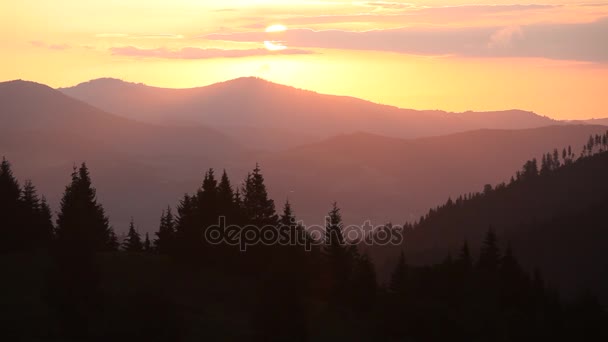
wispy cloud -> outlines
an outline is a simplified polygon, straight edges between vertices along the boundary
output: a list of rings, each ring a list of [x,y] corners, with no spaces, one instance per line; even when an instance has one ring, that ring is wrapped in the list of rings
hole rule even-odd
[[[253,49],[228,50],[220,49],[208,49],[193,47],[186,47],[174,50],[165,48],[143,49],[132,46],[126,46],[122,47],[114,47],[109,50],[114,55],[145,58],[183,59],[201,59],[224,58],[236,58],[273,55],[294,55],[313,54],[313,51],[294,49],[285,49],[277,51],[271,51],[263,48]]]
[[[496,27],[442,28],[409,28],[365,31],[363,32],[332,30],[317,31],[308,29],[295,29],[281,33],[280,39],[290,46],[306,48],[326,48],[352,50],[371,50],[426,55],[454,55],[484,57],[536,57],[552,59],[589,61],[596,62],[608,62],[608,45],[604,43],[608,34],[608,18],[589,23],[548,24]],[[206,39],[242,42],[255,42],[268,40],[268,34],[260,31],[228,34],[213,34],[205,36]]]
[[[71,46],[67,44],[51,44],[40,41],[30,41],[30,44],[35,47],[48,49],[51,50],[65,50],[71,48]]]
[[[142,38],[143,39],[181,39],[185,37],[180,34],[163,33],[157,34],[137,34],[115,33],[99,33],[94,36],[97,38],[121,38],[138,39]]]
[[[488,20],[497,20],[505,23],[515,19],[527,19],[564,7],[560,5],[539,5],[535,4],[525,5],[511,5],[507,4],[489,5],[431,6],[423,6],[400,2],[391,2],[377,1],[356,3],[362,10],[355,12],[350,12],[318,15],[286,14],[277,14],[273,19],[287,25],[296,26],[330,24],[334,25],[358,23],[368,23],[383,24],[390,23],[402,26],[409,26],[415,24],[431,24],[444,26],[448,24],[453,23]],[[267,23],[267,17],[259,18],[245,18],[256,21],[253,25],[260,23]]]
[[[487,47],[494,48],[507,48],[511,46],[514,39],[519,39],[523,38],[523,32],[520,26],[509,26],[496,31],[491,37]]]

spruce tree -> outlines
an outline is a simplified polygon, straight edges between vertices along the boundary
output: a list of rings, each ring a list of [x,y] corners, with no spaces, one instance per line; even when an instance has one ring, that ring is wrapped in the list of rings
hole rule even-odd
[[[299,250],[304,245],[309,237],[306,233],[305,229],[300,225],[296,222],[296,218],[292,209],[291,203],[287,200],[284,205],[282,214],[279,219],[279,225],[281,230],[286,231],[285,235],[288,234],[291,245],[297,245]]]
[[[461,270],[465,273],[469,273],[473,266],[473,262],[468,243],[468,241],[464,241],[458,261],[459,266],[460,264]]]
[[[235,194],[232,187],[231,183],[225,170],[224,170],[220,181],[217,187],[217,198],[218,214],[225,217],[228,222],[236,222],[238,218],[238,210],[237,206],[235,202]]]
[[[46,200],[41,202],[37,194],[36,189],[30,180],[25,182],[21,198],[21,220],[20,239],[24,248],[28,249],[33,248],[50,247],[53,233],[52,216]]]
[[[172,211],[169,206],[166,211],[163,211],[160,221],[159,231],[155,233],[157,237],[154,241],[155,248],[158,253],[163,254],[171,254],[173,251],[173,246],[175,239],[175,220],[173,216]]]
[[[125,251],[130,252],[143,252],[143,244],[140,235],[135,228],[133,219],[131,219],[128,232],[127,237],[123,242],[122,246]]]
[[[203,232],[198,215],[198,203],[197,196],[191,196],[186,193],[177,208],[178,216],[176,220],[175,239],[171,247],[174,251],[188,263],[193,264],[198,262],[203,251]]]
[[[268,197],[267,189],[264,183],[264,178],[257,163],[253,173],[248,174],[245,183],[243,190],[243,208],[247,223],[261,227],[269,225],[276,226],[278,222],[278,218],[275,209],[274,201]]]
[[[344,304],[347,287],[347,282],[351,274],[351,269],[352,265],[351,260],[350,249],[346,245],[343,233],[343,225],[340,210],[334,201],[333,207],[326,218],[325,231],[325,238],[323,248],[323,254],[325,257],[330,275],[330,281],[332,285],[330,301],[335,305]]]
[[[218,212],[218,184],[215,178],[213,169],[209,169],[205,175],[202,187],[198,190],[196,198],[197,202],[197,219],[200,220],[199,223],[204,230],[208,225],[217,224]]]
[[[152,247],[148,232],[146,232],[145,237],[144,243],[143,246],[143,251],[149,253],[152,251]]]
[[[79,169],[74,168],[72,175],[72,181],[66,188],[61,202],[61,206],[57,221],[56,237],[60,248],[70,250],[77,250],[90,252],[112,250],[114,246],[112,239],[112,230],[109,224],[102,205],[97,202],[96,191],[92,184],[88,169],[84,162]]]
[[[48,240],[49,244],[51,242],[54,236],[54,231],[55,229],[52,221],[53,217],[50,207],[45,197],[42,195],[40,205],[41,235]]]
[[[20,210],[20,199],[21,189],[18,182],[12,172],[10,163],[3,157],[0,167],[0,253],[12,251],[20,248],[21,242],[19,241],[20,225],[19,214]]]
[[[501,260],[500,251],[497,238],[495,233],[491,226],[487,233],[482,246],[478,263],[479,268],[482,272],[489,273],[496,273],[500,265]]]

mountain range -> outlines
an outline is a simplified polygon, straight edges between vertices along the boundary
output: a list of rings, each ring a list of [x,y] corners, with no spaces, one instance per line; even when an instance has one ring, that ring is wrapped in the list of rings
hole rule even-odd
[[[184,125],[202,124],[220,130],[244,145],[265,150],[279,150],[317,141],[339,134],[346,134],[361,131],[398,138],[412,138],[447,134],[483,128],[510,129],[532,128],[558,124],[562,122],[530,112],[518,110],[453,113],[435,110],[431,111],[420,111],[377,104],[352,97],[325,95],[269,82],[259,78],[247,77],[203,87],[187,89],[164,89],[112,79],[97,79],[69,88],[58,89],[63,93],[86,102],[111,113],[135,120],[159,124]]]
[[[169,90],[105,79],[94,81],[69,89],[55,90],[43,85],[22,81],[0,82],[0,153],[12,162],[17,174],[33,180],[55,209],[75,163],[86,161],[90,167],[100,201],[104,204],[116,229],[123,232],[132,216],[144,231],[155,231],[161,210],[168,205],[175,206],[184,192],[193,192],[201,185],[204,173],[208,168],[225,169],[236,184],[259,162],[266,178],[271,196],[279,202],[289,199],[305,223],[321,223],[333,200],[339,202],[347,223],[360,223],[367,218],[379,225],[389,220],[400,223],[417,218],[431,207],[461,193],[480,190],[484,185],[506,181],[527,159],[570,145],[577,154],[589,135],[606,132],[605,125],[569,124],[521,111],[458,114],[435,111],[415,111],[380,105],[352,98],[322,95],[251,78],[245,78],[206,87],[183,90]]]

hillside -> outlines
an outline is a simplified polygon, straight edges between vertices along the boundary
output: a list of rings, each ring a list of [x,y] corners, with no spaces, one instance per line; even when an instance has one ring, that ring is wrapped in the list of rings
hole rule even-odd
[[[608,151],[591,157],[587,157],[547,173],[523,179],[487,192],[453,199],[448,203],[430,212],[406,232],[404,249],[412,263],[425,263],[442,259],[449,253],[457,256],[466,239],[476,254],[479,249],[482,238],[490,226],[496,231],[503,246],[510,244],[529,270],[538,267],[544,271],[550,283],[566,293],[589,289],[604,296],[604,300],[608,300],[608,265],[605,260],[605,248],[608,244],[608,177]],[[388,256],[399,252],[394,248],[374,249],[377,259],[382,265]]]
[[[482,128],[513,129],[531,128],[557,124],[560,122],[529,112],[515,110],[492,112],[449,113],[441,111],[420,111],[381,105],[350,97],[325,95],[272,83],[258,78],[241,78],[204,87],[185,89],[164,89],[112,79],[101,79],[89,81],[70,88],[59,89],[64,93],[112,113],[141,121],[181,125],[203,124],[221,130],[245,145],[272,150],[278,150],[316,141],[335,135],[364,131],[376,134],[402,138],[412,138],[446,134]],[[253,137],[265,136],[262,140]]]
[[[20,81],[0,84],[0,114],[3,124],[0,128],[0,155],[5,155],[13,164],[22,181],[30,177],[49,198],[53,208],[57,208],[59,197],[69,179],[74,163],[87,162],[99,187],[100,200],[108,205],[108,213],[118,231],[124,231],[132,215],[141,225],[144,232],[157,228],[159,212],[169,204],[175,204],[180,195],[201,185],[204,172],[209,168],[226,169],[232,180],[242,180],[258,161],[267,177],[270,194],[280,203],[288,199],[293,203],[298,214],[307,224],[321,223],[331,202],[338,201],[343,208],[344,218],[348,223],[360,223],[368,219],[377,224],[413,220],[448,197],[481,188],[484,184],[507,181],[513,171],[529,158],[559,147],[571,145],[576,152],[589,135],[606,131],[604,126],[580,125],[566,125],[520,130],[483,130],[407,140],[367,133],[344,134],[281,152],[259,153],[249,151],[213,128],[194,126],[160,126],[115,116],[41,85]],[[253,131],[248,131],[248,137],[254,140],[267,139]]]
[[[261,160],[272,190],[287,194],[307,222],[320,223],[327,207],[327,199],[339,201],[347,222],[359,224],[368,219],[378,225],[390,220],[396,223],[415,220],[430,208],[444,201],[450,196],[454,198],[461,194],[480,189],[486,184],[494,184],[509,180],[515,170],[532,157],[540,157],[543,153],[572,145],[573,150],[580,154],[582,144],[591,134],[604,133],[607,128],[603,126],[571,125],[521,130],[481,130],[442,136],[407,140],[391,138],[364,133],[337,136],[317,144],[313,144],[270,155]]]
[[[230,160],[240,160],[245,152],[239,145],[221,133],[205,127],[165,127],[133,121],[104,112],[43,85],[22,81],[0,82],[0,154],[13,161],[16,171],[38,183],[41,191],[48,194],[50,202],[56,206],[74,165],[86,161],[95,171],[95,177],[100,184],[99,197],[107,204],[114,224],[125,225],[131,216],[139,217],[146,225],[156,225],[157,217],[148,213],[160,211],[173,197],[167,183],[171,180],[173,188],[184,175],[196,174],[221,160],[223,164],[230,166]]]

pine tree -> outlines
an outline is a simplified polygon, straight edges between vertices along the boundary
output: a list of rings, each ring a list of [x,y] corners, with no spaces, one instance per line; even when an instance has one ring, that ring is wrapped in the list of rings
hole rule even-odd
[[[21,211],[20,209],[21,219],[20,239],[22,247],[27,249],[34,248],[49,247],[52,239],[53,233],[52,217],[48,205],[45,199],[42,203],[37,194],[36,189],[30,180],[25,182],[21,198]]]
[[[346,249],[345,244],[345,240],[343,234],[343,226],[341,214],[336,202],[334,202],[331,210],[326,218],[325,232],[324,251],[327,256],[334,259],[340,258],[341,256],[345,254]]]
[[[255,225],[261,228],[269,225],[276,226],[278,222],[278,218],[275,209],[275,205],[273,200],[269,198],[264,182],[264,178],[257,163],[253,173],[248,174],[245,183],[243,190],[243,207],[245,216],[249,224]]]
[[[40,205],[41,235],[48,239],[48,243],[52,242],[54,236],[54,232],[55,228],[53,224],[53,216],[49,205],[45,197],[42,195]]]
[[[107,251],[118,251],[120,244],[118,240],[118,237],[112,228],[109,233],[109,235],[107,247]]]
[[[521,288],[526,280],[526,276],[523,269],[515,257],[513,253],[512,248],[510,244],[508,244],[503,257],[502,258],[500,266],[500,270],[503,286],[507,287],[511,290],[518,288]]]
[[[586,147],[587,147],[588,154],[590,157],[593,153],[593,148],[595,144],[595,141],[592,135],[591,135],[588,140]]]
[[[473,262],[470,251],[469,246],[467,241],[466,240],[464,241],[458,261],[458,265],[459,264],[463,272],[467,273],[471,270],[473,266]]]
[[[209,169],[205,175],[201,189],[198,190],[196,198],[197,202],[197,217],[200,221],[199,223],[204,230],[208,225],[217,224],[218,212],[218,186],[213,169]]]
[[[310,242],[311,237],[307,233],[304,228],[299,224],[298,224],[290,202],[287,200],[284,205],[282,213],[279,220],[279,225],[282,230],[286,230],[289,235],[290,243],[293,245],[297,245],[299,250],[305,245],[307,241]]]
[[[149,238],[149,235],[146,231],[145,238],[143,246],[143,251],[149,253],[152,251],[152,247],[151,242]]]
[[[481,251],[479,259],[479,269],[483,272],[489,273],[493,273],[497,272],[500,265],[501,260],[500,251],[496,235],[491,227],[490,227],[486,235]]]
[[[176,231],[175,230],[175,220],[173,216],[172,211],[169,206],[166,211],[163,211],[160,221],[159,231],[155,233],[157,237],[154,241],[155,248],[158,253],[163,254],[171,254],[173,251],[173,243],[174,245]]]
[[[20,248],[21,242],[19,241],[20,225],[19,214],[21,189],[18,182],[12,172],[10,163],[3,157],[0,167],[0,253],[16,250]]]
[[[224,169],[220,182],[217,187],[217,198],[219,215],[223,216],[232,221],[236,219],[237,209],[235,203],[235,194],[228,176]]]
[[[559,159],[559,153],[557,149],[554,149],[553,154],[553,159],[552,157],[553,163],[553,170],[558,169],[561,165]]]
[[[143,246],[140,235],[135,228],[133,219],[131,219],[128,232],[127,237],[123,242],[122,246],[125,251],[130,252],[143,252]]]
[[[74,250],[78,250],[82,252],[89,252],[113,250],[112,230],[109,224],[103,208],[97,201],[96,196],[96,190],[92,185],[88,169],[84,162],[79,169],[74,168],[72,175],[72,181],[66,188],[61,203],[61,207],[57,221],[56,237],[61,249]]]
[[[178,216],[176,220],[175,238],[174,243],[171,247],[184,261],[190,264],[194,264],[199,262],[201,258],[201,254],[204,253],[203,246],[203,232],[198,215],[198,205],[197,196],[192,196],[185,194],[177,209]]]
[[[347,287],[347,282],[351,274],[351,269],[352,265],[351,260],[350,249],[346,246],[343,234],[343,225],[340,210],[334,201],[333,207],[326,218],[325,231],[325,239],[323,247],[323,254],[325,257],[330,275],[330,281],[332,285],[330,301],[335,305],[344,304]]]

